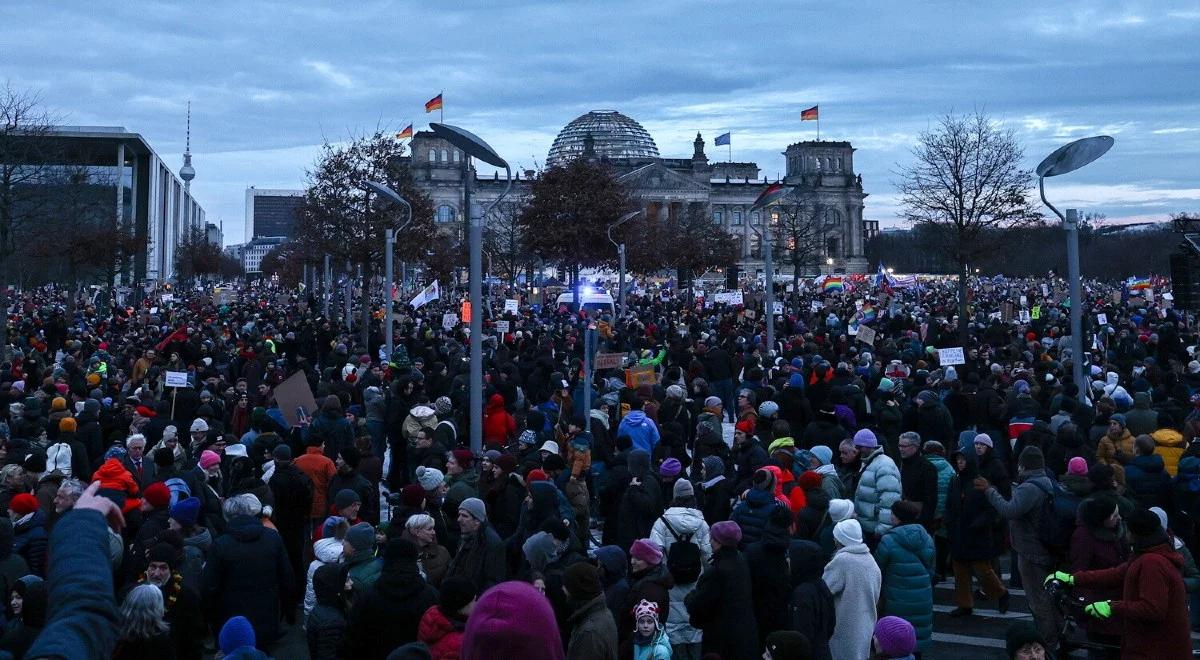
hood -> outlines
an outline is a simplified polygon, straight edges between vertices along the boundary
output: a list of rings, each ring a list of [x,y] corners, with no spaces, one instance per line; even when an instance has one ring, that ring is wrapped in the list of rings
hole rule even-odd
[[[313,589],[316,600],[319,604],[329,606],[336,606],[340,604],[345,582],[345,578],[341,574],[343,567],[337,564],[327,564],[318,568],[313,575]]]
[[[196,532],[183,540],[184,546],[193,546],[203,551],[206,555],[213,542],[211,533],[208,528],[200,527]]]
[[[1155,545],[1145,549],[1141,554],[1156,554],[1162,556],[1178,569],[1182,570],[1184,562],[1181,554],[1175,551],[1172,543],[1168,542]]]
[[[525,557],[533,570],[540,572],[544,571],[547,564],[553,561],[558,554],[557,544],[552,535],[547,532],[539,532],[529,537],[523,545],[522,550]]]
[[[1086,475],[1073,475],[1068,473],[1063,475],[1060,479],[1060,483],[1070,492],[1076,496],[1083,497],[1090,495],[1093,489],[1093,485]]]
[[[642,450],[632,450],[628,456],[628,466],[630,474],[634,476],[639,476],[644,475],[650,472],[650,458],[648,453]]]
[[[1162,457],[1156,454],[1137,456],[1131,461],[1132,465],[1145,472],[1150,473],[1162,473],[1165,469],[1165,465]]]
[[[365,403],[371,403],[385,398],[382,392],[378,387],[367,387],[363,395]]]
[[[905,549],[915,554],[919,554],[920,550],[926,546],[929,542],[929,538],[928,534],[922,525],[914,523],[892,528],[884,536],[890,535]]]
[[[39,579],[35,581],[31,580],[24,583],[24,599],[21,619],[27,625],[33,627],[40,628],[45,625],[48,599],[45,582]]]
[[[1182,434],[1175,430],[1168,428],[1158,430],[1151,434],[1157,445],[1164,447],[1183,447],[1185,443]]]
[[[592,409],[589,414],[590,418],[603,426],[606,430],[609,429],[610,423],[609,417],[602,410],[596,409]]]
[[[599,547],[595,553],[595,557],[600,566],[604,567],[604,582],[611,585],[626,577],[628,563],[625,552],[619,546],[613,545]]]
[[[262,536],[264,528],[261,521],[257,518],[243,515],[238,515],[233,517],[228,521],[227,530],[227,534],[236,540],[243,543],[250,543],[256,541]]]
[[[497,393],[492,395],[489,399],[486,405],[486,412],[491,413],[495,413],[504,409],[504,401],[503,396]]]
[[[1145,410],[1150,409],[1151,399],[1149,394],[1145,392],[1139,392],[1134,395],[1134,408]]]
[[[816,543],[805,540],[792,540],[788,551],[791,582],[793,586],[821,579],[825,564],[823,549]]]
[[[410,415],[424,426],[429,426],[436,422],[436,414],[433,408],[419,404],[410,410]]]
[[[643,410],[633,410],[627,414],[622,423],[626,423],[630,426],[640,427],[646,424],[647,417]]]
[[[333,564],[339,562],[343,554],[343,542],[335,538],[322,538],[314,543],[313,548],[315,558],[326,564]]]
[[[669,507],[663,514],[677,533],[681,535],[690,534],[695,534],[705,522],[705,520],[702,513],[696,509],[685,507]]]
[[[1106,375],[1106,385],[1112,387],[1117,386],[1119,381],[1119,376],[1117,373],[1109,371]]]
[[[109,458],[101,466],[93,475],[92,480],[101,482],[101,488],[116,490],[131,494],[138,492],[138,487],[131,475],[117,458]]]

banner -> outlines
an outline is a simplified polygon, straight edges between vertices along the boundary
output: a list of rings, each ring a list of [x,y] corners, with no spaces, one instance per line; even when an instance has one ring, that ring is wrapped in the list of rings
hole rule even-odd
[[[440,299],[440,292],[438,282],[439,281],[435,280],[417,294],[409,303],[415,309],[417,309],[433,300]]]
[[[965,364],[964,352],[962,347],[938,349],[939,366],[945,366]]]

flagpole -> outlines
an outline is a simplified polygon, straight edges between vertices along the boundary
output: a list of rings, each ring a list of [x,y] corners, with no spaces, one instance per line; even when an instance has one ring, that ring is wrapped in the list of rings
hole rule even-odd
[[[444,90],[439,92],[439,96],[442,102],[439,105],[439,123],[444,123]]]

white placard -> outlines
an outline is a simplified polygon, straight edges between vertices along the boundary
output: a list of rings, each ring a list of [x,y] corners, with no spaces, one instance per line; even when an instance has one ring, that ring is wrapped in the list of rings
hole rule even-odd
[[[873,346],[875,340],[876,332],[868,326],[863,325],[858,327],[857,339],[869,345]]]
[[[1098,313],[1096,316],[1097,323],[1100,325],[1107,325],[1108,321],[1105,313]]]
[[[817,300],[812,300],[810,306],[811,304],[811,311],[815,313],[815,312],[819,312],[822,308],[822,303]]]
[[[598,353],[594,358],[594,369],[601,370],[621,368],[624,362],[624,354],[617,352]]]
[[[1022,309],[1018,314],[1018,319],[1020,323],[1024,324],[1028,324],[1031,320],[1031,316],[1029,310]]]
[[[162,294],[160,298],[162,303],[168,303],[174,301],[174,294]]]
[[[864,301],[860,299],[859,300],[855,300],[855,307],[856,311],[861,311],[862,307],[863,309]]]
[[[454,313],[444,313],[442,319],[442,325],[445,330],[452,330],[458,323],[458,315]]]
[[[165,385],[168,387],[188,387],[188,372],[166,371],[165,374]]]
[[[953,365],[965,364],[964,352],[962,347],[938,349],[939,363],[942,367]]]
[[[504,313],[511,313],[515,314],[518,313],[518,300],[514,299],[506,299],[504,303]]]
[[[742,291],[738,291],[728,291],[716,293],[714,297],[716,303],[736,305],[744,305]]]
[[[773,315],[784,315],[784,307],[782,302],[776,301],[773,304]]]
[[[497,332],[503,334],[507,334],[510,330],[510,322],[506,320],[496,320],[495,323],[495,328]]]
[[[1021,295],[1020,298],[1020,305],[1023,307],[1028,307],[1028,300],[1026,295]]]

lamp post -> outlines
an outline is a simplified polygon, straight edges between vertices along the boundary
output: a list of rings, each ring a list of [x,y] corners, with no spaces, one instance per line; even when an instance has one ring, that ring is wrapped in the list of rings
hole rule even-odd
[[[624,214],[617,221],[610,225],[607,230],[607,236],[611,243],[618,248],[619,264],[619,279],[618,283],[619,299],[619,306],[621,317],[625,316],[627,312],[626,303],[625,283],[626,265],[626,249],[624,240],[618,244],[611,236],[611,231],[637,216],[642,214],[642,210],[636,210]]]
[[[766,281],[766,290],[764,312],[767,321],[766,325],[767,337],[767,357],[769,363],[775,347],[774,317],[773,262],[773,253],[771,240],[772,224],[772,215],[768,213],[766,218],[765,229],[761,232],[764,261],[764,274]],[[793,190],[778,184],[774,184],[767,187],[760,195],[750,209],[751,213],[760,209],[778,204]]]
[[[1038,176],[1038,187],[1041,200],[1063,223],[1067,239],[1070,306],[1070,319],[1072,342],[1072,378],[1079,389],[1078,395],[1081,402],[1087,403],[1086,394],[1089,390],[1083,373],[1082,304],[1080,282],[1080,269],[1078,249],[1078,210],[1068,208],[1065,216],[1045,198],[1043,179],[1068,173],[1083,167],[1104,155],[1114,145],[1114,138],[1107,136],[1095,136],[1074,141],[1055,150],[1038,165],[1035,171]]]
[[[434,134],[464,152],[466,157],[465,168],[468,175],[466,183],[469,191],[472,177],[469,159],[476,158],[495,167],[503,167],[506,171],[506,188],[478,217],[473,214],[469,201],[465,205],[469,223],[470,274],[469,282],[469,297],[472,311],[470,325],[470,448],[476,455],[482,451],[482,431],[483,393],[481,280],[482,276],[482,237],[483,219],[510,191],[512,183],[510,166],[496,151],[481,138],[466,130],[455,126],[431,122],[430,127]]]
[[[394,350],[392,298],[393,262],[393,256],[396,234],[406,228],[412,221],[412,210],[410,204],[390,187],[376,181],[367,181],[366,186],[388,200],[403,206],[407,213],[407,220],[399,227],[385,229],[385,280],[383,288],[383,296],[385,316],[384,323],[387,357],[390,362]]]

